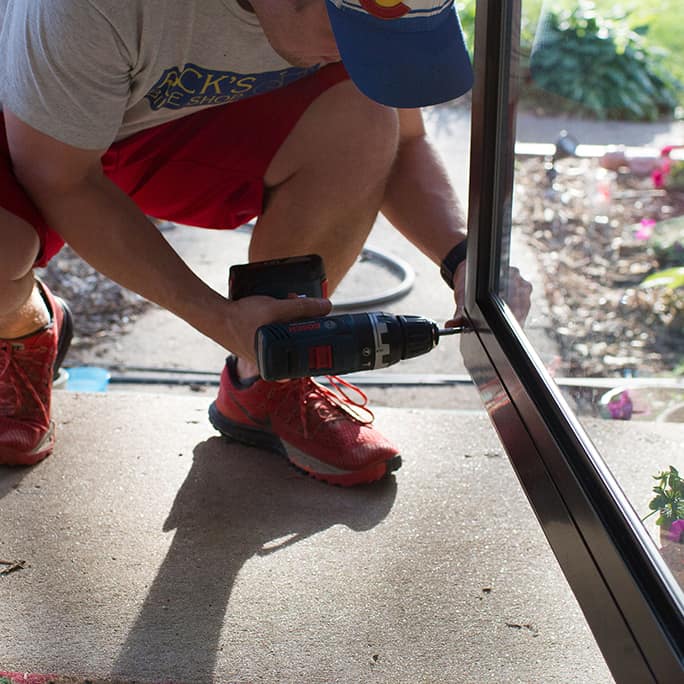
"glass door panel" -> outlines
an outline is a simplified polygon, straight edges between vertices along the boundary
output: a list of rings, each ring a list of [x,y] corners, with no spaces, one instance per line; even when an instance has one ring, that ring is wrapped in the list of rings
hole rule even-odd
[[[545,369],[595,444],[680,585],[684,586],[684,540],[684,448],[684,173],[684,126],[674,121],[634,122],[652,108],[653,117],[666,113],[667,97],[654,92],[657,85],[664,88],[662,70],[630,52],[647,45],[637,33],[622,35],[630,25],[629,17],[617,14],[611,3],[545,3],[523,0],[520,9],[520,48],[512,65],[507,89],[508,130],[515,141],[510,162],[512,177],[504,176],[498,293],[513,311],[520,296],[507,268],[516,265],[535,287],[524,331]],[[655,422],[659,431],[672,433],[672,448],[659,454],[615,452],[616,442],[602,436],[609,431],[607,421]],[[641,98],[632,102],[629,94],[638,93]]]
[[[643,124],[627,120],[646,100],[620,80],[635,75],[642,89],[657,71],[662,81],[650,91],[656,100],[668,89],[659,65],[652,62],[653,75],[635,68],[645,53],[635,49],[644,30],[623,33],[612,5],[518,0],[482,1],[477,4],[469,206],[469,244],[466,309],[473,330],[460,341],[464,359],[550,544],[618,681],[679,681],[684,670],[681,635],[684,631],[683,567],[678,474],[684,474],[684,386],[678,376],[684,353],[684,262],[681,258],[684,195],[677,185],[681,150],[672,147],[684,132],[672,119]],[[519,272],[533,284],[529,313]]]

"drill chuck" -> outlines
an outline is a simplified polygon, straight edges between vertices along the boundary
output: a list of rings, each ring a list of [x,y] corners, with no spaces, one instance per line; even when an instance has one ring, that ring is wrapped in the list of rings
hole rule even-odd
[[[380,312],[346,314],[288,323],[275,323],[260,327],[257,331],[255,344],[260,375],[266,380],[277,380],[318,375],[340,375],[346,373],[387,367],[400,361],[427,353],[437,345],[440,335],[452,331],[441,331],[434,321],[418,316],[396,315]]]

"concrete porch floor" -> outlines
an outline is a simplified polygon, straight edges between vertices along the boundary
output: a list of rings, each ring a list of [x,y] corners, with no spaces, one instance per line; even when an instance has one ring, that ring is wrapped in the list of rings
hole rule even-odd
[[[300,475],[278,456],[223,441],[206,421],[206,398],[126,393],[100,394],[56,393],[55,404],[59,444],[54,455],[33,469],[0,468],[0,559],[26,561],[25,568],[0,577],[0,671],[54,674],[108,681],[241,682],[307,682],[599,683],[612,681],[593,638],[547,544],[485,413],[379,408],[376,424],[401,447],[405,463],[392,479],[377,485],[352,489],[333,488]],[[608,432],[628,445],[647,426],[606,423]],[[648,444],[656,455],[666,440],[654,425]]]

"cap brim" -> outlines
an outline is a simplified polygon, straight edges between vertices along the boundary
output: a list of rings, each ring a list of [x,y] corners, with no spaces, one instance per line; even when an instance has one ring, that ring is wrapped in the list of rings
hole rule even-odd
[[[473,88],[473,71],[456,11],[452,8],[447,11],[438,25],[426,30],[397,31],[388,29],[387,21],[409,21],[405,20],[384,20],[367,17],[357,12],[338,8],[330,2],[326,2],[332,27],[343,62],[352,80],[365,95],[381,104],[401,108],[413,108],[437,104],[457,98]]]

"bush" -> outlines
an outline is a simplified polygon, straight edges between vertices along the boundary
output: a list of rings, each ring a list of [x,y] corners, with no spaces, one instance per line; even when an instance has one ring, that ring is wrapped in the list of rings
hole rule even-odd
[[[473,55],[475,26],[475,15],[476,3],[472,0],[457,0],[456,5],[460,21],[464,35],[467,48],[472,60]]]
[[[593,3],[584,2],[571,9],[550,11],[542,19],[530,56],[531,87],[558,96],[565,101],[564,109],[575,113],[592,115],[601,119],[653,120],[666,115],[672,117],[684,87],[661,63],[667,51],[647,45],[645,38],[649,27],[645,26],[632,30],[625,14],[598,16]],[[546,98],[546,94],[537,92],[537,97]]]
[[[677,216],[673,218],[658,222],[655,226],[655,230],[649,242],[649,246],[653,253],[658,265],[658,270],[662,270],[679,267],[684,267],[684,216]]]

